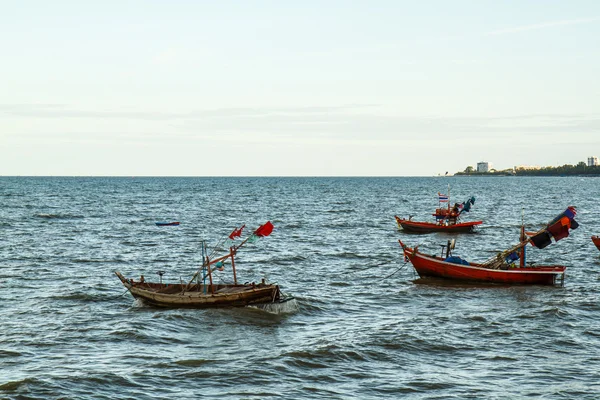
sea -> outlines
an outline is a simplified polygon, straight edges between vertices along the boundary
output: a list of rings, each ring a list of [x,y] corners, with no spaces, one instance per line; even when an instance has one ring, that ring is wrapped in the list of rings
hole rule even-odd
[[[0,398],[5,399],[433,399],[600,399],[600,251],[592,244],[591,235],[600,234],[600,177],[187,177],[0,177]],[[200,266],[202,240],[210,247],[245,223],[243,238],[268,220],[274,224],[274,233],[240,249],[235,263],[239,282],[275,281],[294,300],[272,307],[208,309],[157,309],[134,300],[114,274],[116,270],[129,277],[158,281],[157,271],[165,271],[164,282],[186,282]],[[457,238],[454,254],[470,261],[483,261],[518,242],[521,223],[529,230],[538,230],[569,206],[576,206],[578,227],[566,238],[543,249],[528,248],[528,261],[568,266],[564,286],[520,286],[460,284],[420,279],[402,256],[398,239],[429,254],[438,254],[450,238]],[[437,193],[450,194],[451,204],[476,196],[475,205],[463,220],[483,220],[476,233],[452,236],[441,233],[418,235],[399,232],[394,215],[433,222],[432,212],[439,206]],[[216,282],[231,282],[231,271],[226,269],[215,276]],[[157,227],[157,221],[180,221],[180,226]]]

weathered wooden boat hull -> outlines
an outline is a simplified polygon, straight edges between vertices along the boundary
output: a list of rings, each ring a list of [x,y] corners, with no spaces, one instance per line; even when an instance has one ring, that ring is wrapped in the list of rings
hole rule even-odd
[[[174,222],[156,222],[155,224],[160,227],[165,226],[176,226],[180,225],[180,222],[176,222],[176,221]]]
[[[420,277],[434,277],[447,279],[451,280],[505,284],[532,285],[553,285],[557,283],[557,278],[564,279],[566,266],[541,266],[520,268],[502,269],[493,269],[487,268],[480,264],[472,263],[468,265],[457,264],[443,261],[443,259],[439,257],[425,255],[407,247],[403,247],[405,255],[410,261]]]
[[[459,233],[468,233],[473,232],[476,226],[482,224],[482,221],[475,221],[458,223],[450,225],[443,225],[435,223],[425,222],[418,222],[400,218],[396,216],[398,227],[408,232],[415,233],[429,233],[436,232]]]
[[[600,249],[600,237],[598,236],[592,236],[591,238],[593,242],[598,249],[599,251]]]
[[[281,296],[279,286],[272,284],[220,285],[213,285],[214,293],[211,292],[210,285],[192,285],[188,287],[184,284],[170,284],[133,282],[125,278],[119,272],[115,272],[123,284],[127,288],[134,298],[142,300],[146,304],[158,307],[173,308],[206,308],[229,307],[242,307],[250,305],[275,302],[279,301]]]

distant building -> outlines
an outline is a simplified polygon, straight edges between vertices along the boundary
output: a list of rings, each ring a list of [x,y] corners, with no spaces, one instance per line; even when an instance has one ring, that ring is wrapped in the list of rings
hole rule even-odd
[[[491,167],[491,163],[482,161],[477,163],[477,172],[480,173],[488,173]]]
[[[587,162],[587,166],[597,166],[599,165],[597,156],[596,158],[595,156],[592,157],[588,157]]]

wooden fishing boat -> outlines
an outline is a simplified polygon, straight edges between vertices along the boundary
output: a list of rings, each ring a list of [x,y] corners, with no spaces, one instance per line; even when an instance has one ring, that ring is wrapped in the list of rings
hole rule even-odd
[[[592,236],[591,238],[596,247],[600,250],[600,237],[598,236]]]
[[[134,298],[142,300],[146,304],[159,307],[183,307],[200,308],[246,306],[256,304],[276,302],[280,301],[282,296],[278,285],[268,284],[263,281],[258,284],[221,284],[217,285],[169,283],[152,283],[125,278],[118,270],[115,273]]]
[[[438,222],[435,223],[431,222],[421,222],[413,221],[410,219],[405,219],[395,216],[398,227],[408,232],[415,233],[429,233],[436,232],[459,233],[468,233],[473,232],[476,226],[482,224],[483,221],[459,222],[450,223]]]
[[[156,222],[155,224],[158,226],[176,226],[180,225],[180,222],[175,221],[173,222]]]
[[[569,207],[566,211],[553,220],[544,228],[530,236],[525,231],[524,226],[521,227],[521,236],[518,244],[502,252],[482,263],[469,262],[451,254],[454,247],[454,240],[448,241],[447,245],[442,246],[441,256],[423,254],[418,250],[418,246],[411,248],[399,240],[406,261],[411,263],[421,278],[432,277],[458,281],[479,282],[504,284],[539,285],[553,285],[559,282],[564,285],[566,266],[558,265],[548,265],[540,266],[526,263],[526,246],[531,243],[537,247],[543,248],[550,244],[553,237],[557,241],[568,236],[568,229],[576,229],[578,225],[574,219],[575,211],[574,207]]]
[[[236,246],[230,246],[228,254],[213,259],[208,253],[206,246],[206,242],[202,241],[202,253],[203,265],[194,274],[188,283],[162,283],[162,276],[165,271],[159,271],[160,283],[146,282],[143,275],[137,281],[132,278],[127,278],[118,271],[114,272],[134,298],[142,300],[146,304],[159,307],[182,307],[199,308],[222,307],[238,307],[252,305],[282,302],[292,299],[282,294],[278,285],[265,282],[264,278],[259,284],[253,283],[239,284],[237,280],[235,256],[238,250],[249,241],[270,235],[274,228],[270,221],[255,230],[253,234]],[[224,269],[226,261],[230,263],[233,275],[233,284],[213,284],[213,275],[216,271]],[[240,237],[244,226],[235,230],[227,237],[231,240]],[[226,239],[225,237],[215,248],[220,248]]]
[[[474,231],[476,226],[482,224],[483,221],[460,222],[460,218],[462,213],[470,211],[471,207],[475,202],[475,197],[471,197],[467,201],[450,206],[450,196],[438,193],[438,200],[440,204],[432,215],[435,217],[435,222],[413,221],[411,216],[407,219],[395,216],[398,228],[411,233],[429,233],[436,232],[459,233],[469,233]],[[448,203],[446,207],[442,207],[442,203]]]

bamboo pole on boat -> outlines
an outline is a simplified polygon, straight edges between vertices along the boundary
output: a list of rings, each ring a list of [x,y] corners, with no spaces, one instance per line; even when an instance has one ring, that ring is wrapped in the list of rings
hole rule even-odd
[[[210,285],[211,293],[214,294],[214,289],[212,277],[212,272],[210,267],[210,263],[207,255],[206,260],[206,262],[208,266],[208,273]]]
[[[512,253],[516,251],[525,251],[523,250],[531,241],[531,237],[535,236],[540,233],[546,230],[547,226],[530,235],[525,235],[523,226],[523,231],[524,237],[521,242],[504,251],[500,252],[495,256],[487,260],[482,264],[489,268],[497,269],[507,262],[505,262],[505,257]]]
[[[524,246],[521,250],[520,252],[521,254],[519,262],[520,267],[523,268],[526,266],[526,246]],[[527,239],[526,238],[524,222],[524,208],[522,208],[522,223],[520,233],[520,241],[522,242]]]
[[[216,263],[220,261],[223,261],[230,257],[231,257],[233,263],[233,256],[237,251],[240,248],[251,238],[255,235],[253,234],[249,236],[238,245],[230,248],[230,253],[220,257],[210,260],[207,254],[206,259],[206,264],[202,264],[207,267],[210,280],[211,288],[212,291],[211,265]],[[201,268],[194,273],[194,274],[186,287],[186,290],[200,272]],[[234,280],[236,279],[234,271]]]
[[[202,264],[200,268],[195,272],[185,288],[184,291],[188,289],[196,277],[199,277],[200,272],[202,271],[204,267],[210,268],[209,264],[205,264],[205,260],[209,259],[208,258],[208,255],[206,249],[206,242],[202,240],[201,244],[202,252]],[[200,281],[198,279],[198,285],[200,285]]]
[[[450,212],[450,197],[451,199],[450,192],[450,184],[448,184],[448,205],[447,203],[448,207],[448,215]]]
[[[230,252],[232,267],[233,277],[234,281],[234,285],[237,285],[237,279],[235,266],[234,253],[233,247],[230,247]]]

